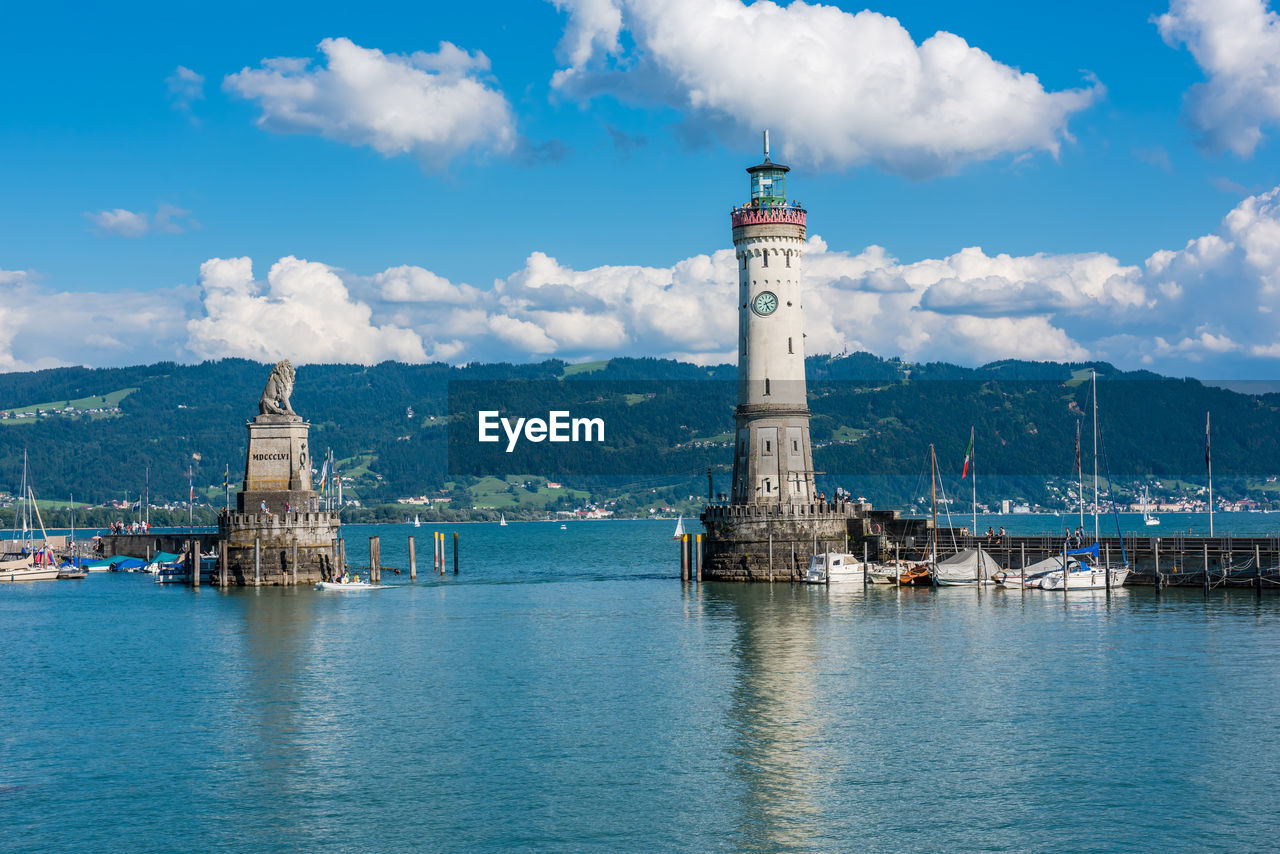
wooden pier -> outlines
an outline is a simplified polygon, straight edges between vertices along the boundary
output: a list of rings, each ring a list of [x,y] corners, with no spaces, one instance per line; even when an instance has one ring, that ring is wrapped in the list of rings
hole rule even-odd
[[[1098,537],[1100,556],[1117,566],[1124,559],[1130,568],[1126,586],[1196,586],[1280,587],[1280,533],[1246,536],[1204,536],[1173,532],[1157,535],[1145,531]],[[1025,560],[1027,565],[1062,553],[1065,541],[1061,534],[1018,535],[1007,534],[1000,540],[964,533],[955,528],[940,528],[938,532],[939,557],[944,558],[960,549],[980,547],[996,558],[1007,572],[1019,570]],[[895,544],[901,548],[904,557],[923,558],[928,549],[928,538],[918,530],[896,542],[891,534],[887,546],[891,553]]]

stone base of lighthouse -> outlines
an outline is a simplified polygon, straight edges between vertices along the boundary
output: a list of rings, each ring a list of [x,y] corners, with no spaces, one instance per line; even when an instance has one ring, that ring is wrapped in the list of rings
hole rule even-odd
[[[338,546],[340,521],[338,512],[318,511],[303,511],[280,514],[246,513],[225,514],[219,518],[219,544],[226,549],[226,577],[222,576],[221,560],[214,573],[214,583],[235,586],[310,584],[332,577],[340,562]]]
[[[704,579],[718,581],[764,582],[801,580],[804,576],[811,557],[829,551],[862,554],[864,541],[872,560],[882,557],[887,542],[886,531],[897,519],[896,512],[872,511],[869,504],[843,502],[835,504],[707,505],[699,517],[705,529],[702,575]]]

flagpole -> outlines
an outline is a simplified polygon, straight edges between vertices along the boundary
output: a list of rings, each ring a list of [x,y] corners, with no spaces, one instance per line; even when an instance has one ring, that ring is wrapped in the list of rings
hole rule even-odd
[[[1213,504],[1212,479],[1212,471],[1210,445],[1210,413],[1206,411],[1206,463],[1208,471],[1208,498],[1209,520],[1209,535],[1214,537]]]
[[[224,480],[225,502],[225,509],[229,515],[229,463],[226,463],[224,470]]]
[[[1093,406],[1093,436],[1094,500],[1094,543],[1097,543],[1099,534],[1098,525],[1098,504],[1099,500],[1098,487],[1098,441],[1097,420],[1098,406],[1096,386],[1096,370],[1091,371]],[[1064,576],[1064,590],[1066,582]]]
[[[974,441],[974,435],[975,429],[971,425],[971,440],[970,445],[974,448],[973,455],[974,477],[971,482],[972,494],[973,534],[976,540],[978,536],[978,532],[976,520],[976,449]]]

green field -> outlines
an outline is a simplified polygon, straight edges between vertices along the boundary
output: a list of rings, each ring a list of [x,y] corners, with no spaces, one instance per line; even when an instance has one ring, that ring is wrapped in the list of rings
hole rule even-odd
[[[595,361],[566,365],[560,378],[581,374],[595,372],[605,369],[609,363],[609,360]]]
[[[93,396],[77,399],[40,403],[8,408],[0,410],[11,415],[35,413],[37,411],[46,411],[59,412],[67,408],[85,410],[93,408],[115,408],[124,398],[139,389],[135,387],[117,390],[101,396]]]
[[[526,476],[508,476],[504,478],[494,477],[482,478],[468,489],[476,509],[544,508],[567,495],[578,500],[589,498],[590,492],[564,488],[556,489],[547,488],[543,479]]]

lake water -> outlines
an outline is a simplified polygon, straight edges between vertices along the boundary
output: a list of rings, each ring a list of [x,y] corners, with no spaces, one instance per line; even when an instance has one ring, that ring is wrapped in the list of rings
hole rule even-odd
[[[359,562],[369,534],[381,535],[384,564],[405,567],[405,538],[417,535],[420,579],[384,574],[392,589],[356,594],[287,589],[219,591],[154,585],[144,574],[95,574],[84,580],[0,585],[0,850],[254,851],[1239,851],[1272,849],[1280,833],[1274,795],[1280,788],[1280,595],[1139,589],[1104,594],[765,585],[680,585],[670,521],[445,526],[460,533],[461,575],[431,576],[431,528],[348,526],[349,553]]]

